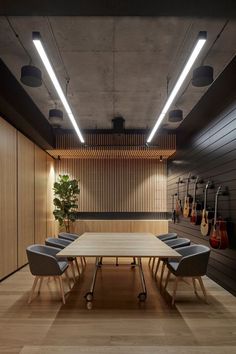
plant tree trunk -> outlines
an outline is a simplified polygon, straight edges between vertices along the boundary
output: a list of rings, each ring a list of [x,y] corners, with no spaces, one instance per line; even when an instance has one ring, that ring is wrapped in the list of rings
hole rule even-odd
[[[68,217],[66,221],[65,220],[65,224],[66,232],[68,232],[69,234],[70,230],[70,221]]]

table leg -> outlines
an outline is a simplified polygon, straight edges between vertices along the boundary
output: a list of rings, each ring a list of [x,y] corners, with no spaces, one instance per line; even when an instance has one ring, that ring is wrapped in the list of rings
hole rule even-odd
[[[141,257],[136,258],[138,259],[138,265],[140,277],[142,288],[143,292],[139,293],[138,297],[140,301],[145,301],[147,296],[146,284],[145,281],[142,265]]]
[[[87,302],[91,302],[93,299],[93,294],[95,286],[97,273],[98,269],[100,265],[100,261],[99,257],[96,257],[95,266],[93,276],[92,282],[90,287],[90,291],[85,294],[85,299],[86,297]]]

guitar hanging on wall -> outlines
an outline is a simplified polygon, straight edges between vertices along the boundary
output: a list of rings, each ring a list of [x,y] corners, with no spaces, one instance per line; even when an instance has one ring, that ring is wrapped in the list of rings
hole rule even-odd
[[[190,173],[189,175],[186,182],[186,193],[184,202],[183,215],[185,217],[189,217],[191,214],[191,204],[193,200],[192,196],[189,193],[189,186],[191,175]]]
[[[175,195],[176,197],[175,202],[176,218],[176,222],[179,222],[179,216],[182,215],[183,211],[183,210],[180,198],[179,197],[179,184],[182,184],[183,183],[179,177],[177,184],[177,193]]]
[[[227,222],[220,219],[217,220],[218,200],[219,195],[222,188],[222,186],[219,186],[216,193],[215,200],[215,201],[214,222],[210,239],[209,240],[211,247],[215,249],[225,249],[227,248],[229,244],[227,230]]]
[[[208,211],[207,208],[207,197],[208,189],[212,186],[212,182],[210,181],[208,181],[205,187],[204,196],[204,207],[202,212],[201,227],[200,225],[201,234],[204,236],[208,236],[210,233],[211,228],[212,224],[212,219],[214,218],[214,214],[213,211]]]
[[[199,178],[198,176],[195,180],[194,185],[194,190],[192,206],[191,212],[191,216],[190,221],[191,223],[196,225],[200,225],[201,221],[200,210],[201,210],[201,206],[196,200],[196,196],[197,186],[199,182],[200,184]]]
[[[176,223],[176,215],[175,202],[175,198],[176,194],[173,194],[172,197],[172,219],[173,223]]]

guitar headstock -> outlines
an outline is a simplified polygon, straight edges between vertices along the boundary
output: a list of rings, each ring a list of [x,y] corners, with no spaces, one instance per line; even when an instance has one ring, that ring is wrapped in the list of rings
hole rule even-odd
[[[222,185],[220,185],[217,189],[216,195],[217,197],[220,193],[222,189]]]

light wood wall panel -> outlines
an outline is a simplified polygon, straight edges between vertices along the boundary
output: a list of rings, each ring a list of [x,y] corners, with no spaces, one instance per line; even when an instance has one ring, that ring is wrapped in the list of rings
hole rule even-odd
[[[0,200],[0,223],[1,227],[0,236],[0,279],[12,272],[17,268],[17,167],[16,130],[4,120],[0,117],[0,155],[1,177]]]
[[[167,211],[166,201],[167,187],[167,168],[166,159],[159,163],[159,160],[121,159],[99,160],[93,159],[89,160],[81,159],[62,159],[57,161],[57,174],[68,174],[73,178],[79,179],[80,190],[79,201],[79,211],[84,212],[163,212]]]
[[[52,158],[47,154],[47,158],[46,156],[47,162],[47,207],[47,227],[46,234],[47,232],[47,237],[55,236],[58,232],[57,224],[54,219],[53,210],[54,210],[53,201],[54,198],[53,185],[55,181],[55,160]]]
[[[18,200],[18,267],[19,267],[27,263],[26,250],[27,246],[34,243],[34,222],[35,216],[34,211],[34,172],[35,168],[34,157],[34,144],[22,134],[18,132]]]
[[[35,145],[35,243],[44,243],[45,239],[47,235],[47,192],[46,194],[47,188],[47,154],[42,149]]]
[[[156,235],[168,232],[168,220],[79,220],[71,224],[71,231],[76,233],[81,234],[85,232],[150,232]]]

